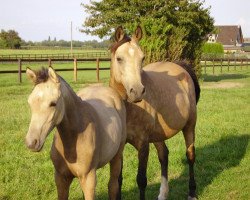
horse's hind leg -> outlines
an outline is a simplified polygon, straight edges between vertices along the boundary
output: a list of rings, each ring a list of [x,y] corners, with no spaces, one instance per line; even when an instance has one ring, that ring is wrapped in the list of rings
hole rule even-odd
[[[154,143],[155,148],[156,147],[161,167],[161,183],[160,192],[158,196],[158,200],[163,200],[167,199],[168,194],[169,190],[168,179],[168,156],[169,152],[167,147],[164,141],[162,142],[160,142]]]
[[[186,156],[188,161],[189,167],[189,178],[190,176],[189,183],[189,194],[188,199],[193,200],[197,199],[196,198],[196,184],[194,176],[194,172],[195,154],[195,148],[194,144],[195,136],[195,125],[187,125],[183,130],[186,146]]]
[[[68,200],[69,190],[71,182],[72,184],[73,176],[68,176],[68,177],[63,175],[56,171],[55,172],[55,180],[57,188],[58,196],[58,200]]]
[[[110,178],[108,187],[109,191],[109,199],[112,200],[120,200],[121,198],[121,194],[122,176],[122,165],[123,153],[124,145],[122,145],[119,149],[117,153],[114,158],[110,161]]]

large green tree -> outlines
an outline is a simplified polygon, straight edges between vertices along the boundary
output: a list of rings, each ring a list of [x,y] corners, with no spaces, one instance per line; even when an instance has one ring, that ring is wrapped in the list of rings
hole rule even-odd
[[[153,0],[149,1],[133,0],[108,0],[96,1],[92,0],[89,4],[83,4],[88,16],[84,22],[82,31],[88,34],[96,35],[102,38],[106,36],[110,36],[117,26],[122,25],[130,31],[131,31],[139,24],[142,26],[144,34],[141,44],[146,56],[146,63],[162,60],[168,60],[172,61],[181,60],[187,60],[194,65],[198,75],[200,74],[200,68],[199,63],[201,55],[201,49],[207,34],[213,30],[214,26],[213,27],[214,20],[210,15],[209,8],[204,8],[204,2],[199,0]]]
[[[0,48],[8,48],[15,49],[20,48],[21,44],[21,39],[16,31],[12,30],[4,31],[6,30],[1,30],[0,37]]]

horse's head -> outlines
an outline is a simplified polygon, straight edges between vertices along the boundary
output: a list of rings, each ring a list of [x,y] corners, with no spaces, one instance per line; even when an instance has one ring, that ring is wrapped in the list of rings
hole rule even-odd
[[[132,102],[136,102],[141,101],[144,93],[145,93],[145,89],[141,82],[142,62],[143,64],[144,55],[141,49],[138,44],[138,43],[142,36],[142,29],[138,26],[135,32],[131,38],[126,35],[122,27],[117,27],[115,34],[115,42],[111,48],[111,54],[112,52],[111,61],[111,69],[112,67],[111,77],[115,83],[110,83],[120,85],[118,91],[123,98],[128,100]]]
[[[27,147],[33,151],[40,151],[44,143],[47,136],[57,124],[61,122],[64,114],[64,104],[60,87],[60,80],[53,68],[43,69],[37,72],[32,71],[31,69],[27,68],[26,73],[28,78],[32,80],[35,86],[33,90],[28,99],[28,102],[31,109],[32,114],[28,132],[26,136],[26,143]]]

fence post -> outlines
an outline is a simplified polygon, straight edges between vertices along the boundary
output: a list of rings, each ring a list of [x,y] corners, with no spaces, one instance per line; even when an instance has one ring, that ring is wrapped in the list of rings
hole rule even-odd
[[[242,71],[243,62],[242,58],[241,61],[241,69]]]
[[[214,67],[215,69],[214,59],[213,57],[213,75],[214,73],[214,69],[215,71]]]
[[[220,70],[222,74],[222,64],[223,60],[221,58],[221,70]]]
[[[234,70],[236,70],[236,58],[235,56],[234,63]]]
[[[228,70],[229,72],[230,61],[229,57],[228,60]]]
[[[97,80],[99,83],[99,63],[100,61],[98,57],[96,60],[96,70]]]
[[[77,58],[74,58],[74,81],[77,82]]]
[[[22,83],[22,63],[21,59],[18,59],[18,77],[19,83]]]
[[[206,57],[205,59],[205,75],[206,73]]]
[[[52,67],[51,57],[50,59],[49,57],[48,62],[48,66],[51,67]]]

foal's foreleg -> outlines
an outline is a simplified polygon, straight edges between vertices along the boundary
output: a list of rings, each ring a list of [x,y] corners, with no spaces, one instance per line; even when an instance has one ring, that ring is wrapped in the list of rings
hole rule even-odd
[[[156,142],[158,143],[154,143],[155,148],[156,147],[161,167],[161,183],[160,192],[158,196],[158,200],[163,200],[167,199],[168,194],[169,190],[168,179],[168,156],[169,152],[167,147],[165,143],[166,142]]]
[[[58,200],[68,200],[69,190],[71,182],[72,184],[73,176],[69,176],[67,177],[63,175],[56,171],[55,172],[55,180],[57,188],[58,198]]]
[[[148,159],[149,151],[149,144],[150,143],[146,142],[137,148],[138,150],[138,155],[139,163],[137,177],[137,183],[139,187],[140,193],[140,200],[144,200],[145,198],[145,191],[147,184],[147,179],[146,175]]]
[[[194,176],[194,172],[195,154],[195,149],[194,145],[195,135],[194,126],[190,126],[192,127],[185,127],[183,131],[184,136],[186,145],[186,156],[188,161],[189,167],[189,178],[190,176],[189,183],[189,194],[188,199],[193,200],[197,199],[196,198],[196,182]]]

